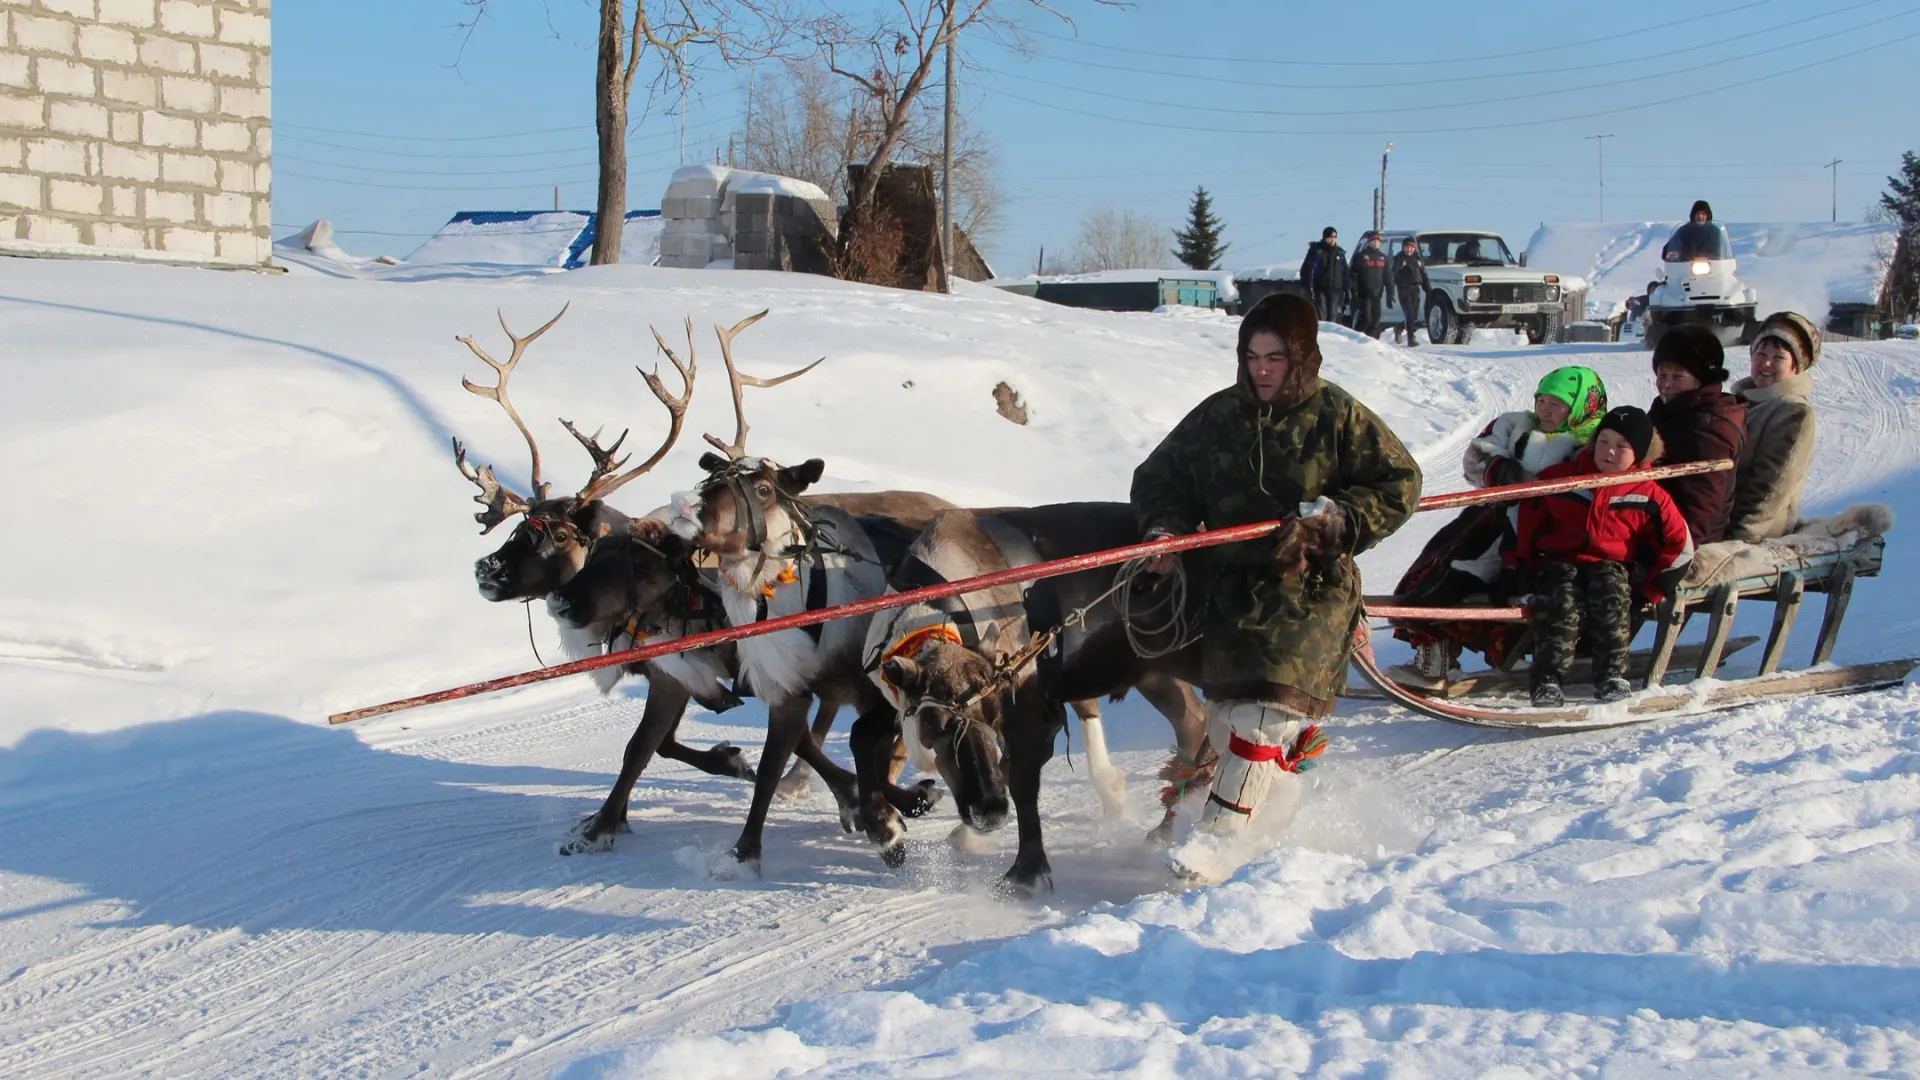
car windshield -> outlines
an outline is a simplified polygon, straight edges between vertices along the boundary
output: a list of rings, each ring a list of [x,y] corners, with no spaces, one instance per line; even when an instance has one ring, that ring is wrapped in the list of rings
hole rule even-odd
[[[1713,222],[1689,222],[1678,227],[1663,249],[1663,258],[1669,262],[1685,262],[1697,259],[1720,260],[1732,257],[1730,243],[1725,228]]]
[[[1424,260],[1430,264],[1514,265],[1516,261],[1500,236],[1491,234],[1424,233],[1417,236],[1417,243]]]

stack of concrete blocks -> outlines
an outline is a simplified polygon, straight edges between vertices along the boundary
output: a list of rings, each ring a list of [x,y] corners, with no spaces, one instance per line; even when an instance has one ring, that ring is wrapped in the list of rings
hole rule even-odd
[[[684,268],[728,267],[742,269],[786,269],[811,272],[825,272],[820,237],[834,235],[838,216],[832,201],[816,185],[769,174],[714,165],[694,165],[676,171],[661,202],[662,228],[659,265]]]
[[[270,257],[270,0],[0,0],[0,253],[109,257],[230,266],[261,266]]]
[[[723,200],[723,211],[730,207],[734,250],[733,267],[744,270],[775,270],[826,274],[825,241],[834,234],[837,224],[837,207],[814,185],[781,177],[757,177],[730,186]]]

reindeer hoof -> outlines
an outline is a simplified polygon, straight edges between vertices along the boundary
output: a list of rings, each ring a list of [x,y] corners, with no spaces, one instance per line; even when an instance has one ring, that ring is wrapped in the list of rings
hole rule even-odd
[[[775,786],[775,798],[782,801],[794,801],[804,799],[811,795],[810,775],[790,773]]]
[[[748,762],[743,751],[738,747],[726,742],[722,742],[713,747],[713,752],[721,756],[724,761],[723,772],[718,775],[725,775],[751,783],[757,779],[756,769]]]
[[[880,855],[884,864],[890,869],[899,869],[905,864],[907,857],[907,851],[904,838],[880,847]]]
[[[761,861],[761,852],[757,850],[749,851],[737,846],[729,851],[739,869],[756,877],[760,875]]]
[[[932,811],[940,802],[944,794],[933,777],[918,781],[913,787],[908,789],[909,795],[906,806],[902,808],[902,813],[909,817],[920,817]]]
[[[597,828],[598,815],[590,815],[575,824],[568,838],[559,844],[558,853],[563,856],[612,850],[613,845],[615,831],[631,831],[624,821],[612,828]]]
[[[1143,839],[1144,845],[1153,850],[1165,850],[1171,847],[1174,837],[1174,821],[1170,814],[1162,822],[1147,833]]]
[[[1002,879],[999,890],[1004,896],[1025,900],[1040,894],[1053,892],[1054,887],[1049,866],[1023,868],[1017,864]]]

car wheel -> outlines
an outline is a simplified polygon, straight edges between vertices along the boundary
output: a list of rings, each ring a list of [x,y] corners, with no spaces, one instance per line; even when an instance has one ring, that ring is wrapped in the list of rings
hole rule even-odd
[[[1430,343],[1437,344],[1455,344],[1462,338],[1460,324],[1451,307],[1443,298],[1430,299],[1426,314],[1426,326]]]

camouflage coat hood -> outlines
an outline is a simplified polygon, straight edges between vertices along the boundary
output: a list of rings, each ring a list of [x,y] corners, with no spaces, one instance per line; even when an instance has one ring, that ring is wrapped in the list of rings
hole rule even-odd
[[[1318,340],[1318,314],[1310,301],[1292,294],[1271,294],[1257,302],[1244,316],[1238,332],[1236,385],[1247,403],[1256,409],[1264,405],[1279,409],[1290,408],[1306,400],[1317,388],[1322,361]],[[1291,358],[1287,377],[1271,402],[1261,402],[1251,383],[1247,368],[1251,338],[1262,331],[1275,333],[1285,343]]]
[[[1302,343],[1297,322],[1283,335],[1299,363],[1272,402],[1258,402],[1242,370],[1236,386],[1210,396],[1185,417],[1133,474],[1132,501],[1142,532],[1158,529],[1180,534],[1295,516],[1302,505],[1323,495],[1338,505],[1345,518],[1343,554],[1356,556],[1399,528],[1411,515],[1421,490],[1420,468],[1388,426],[1345,390],[1318,377],[1319,349],[1310,337]],[[1278,704],[1314,717],[1328,714],[1345,679],[1350,636],[1361,600],[1360,582],[1349,558],[1338,573],[1282,575],[1274,564],[1274,542],[1267,539],[1211,548],[1206,558],[1185,560],[1199,579],[1193,593],[1202,605],[1201,683],[1210,700],[1245,699]]]

